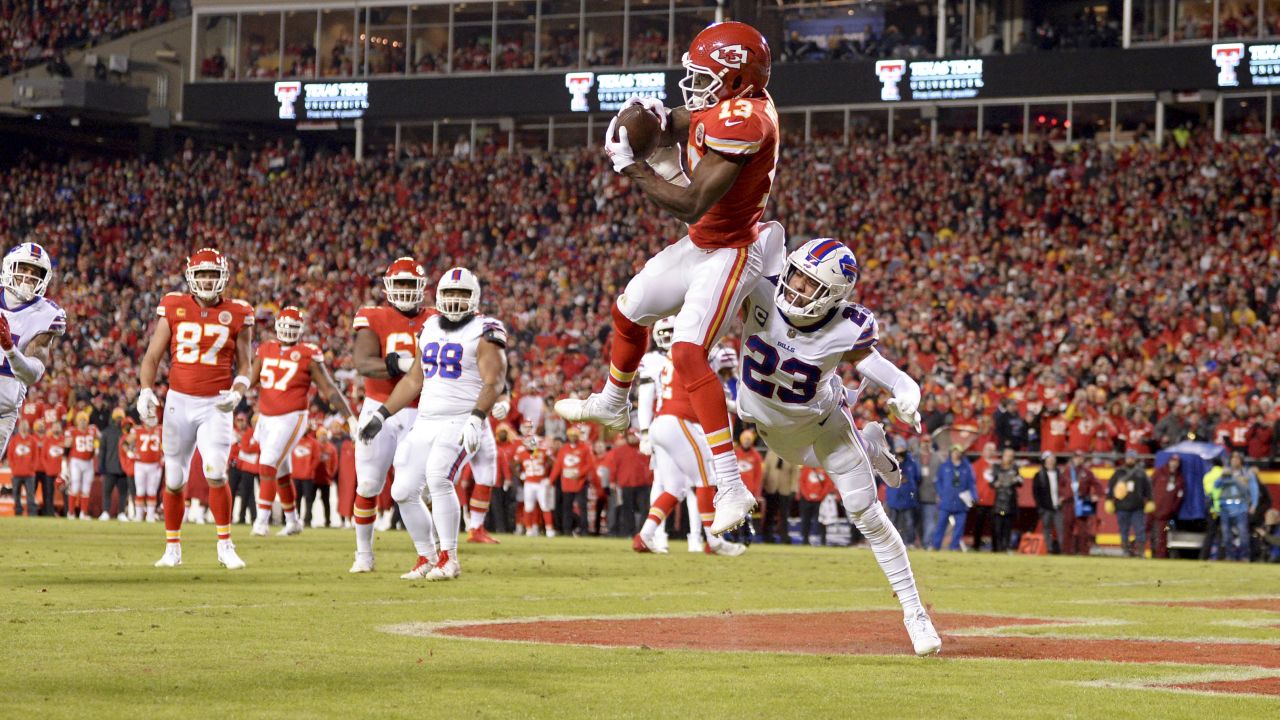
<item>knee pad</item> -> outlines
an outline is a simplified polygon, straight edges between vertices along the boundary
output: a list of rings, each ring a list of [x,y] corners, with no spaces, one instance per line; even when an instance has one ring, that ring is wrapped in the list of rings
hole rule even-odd
[[[842,498],[843,504],[851,520],[856,522],[871,508],[878,505],[878,498],[874,484],[845,493]]]
[[[429,476],[426,481],[426,491],[434,498],[446,495],[456,495],[455,487],[449,476]]]
[[[422,499],[422,495],[421,486],[414,483],[399,481],[398,479],[392,483],[390,497],[396,504],[400,504]]]
[[[177,493],[181,493],[185,487],[186,483],[186,468],[180,461],[167,458],[165,460],[164,485],[170,492]]]

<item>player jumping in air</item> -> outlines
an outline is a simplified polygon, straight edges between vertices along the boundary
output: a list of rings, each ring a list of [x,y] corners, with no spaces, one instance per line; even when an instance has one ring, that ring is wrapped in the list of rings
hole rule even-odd
[[[724,393],[706,357],[762,271],[761,238],[782,229],[775,224],[760,225],[776,170],[779,142],[777,113],[767,90],[772,58],[765,38],[752,27],[735,21],[710,25],[696,37],[682,60],[687,74],[681,84],[686,106],[671,111],[655,100],[634,98],[626,104],[641,104],[658,115],[665,134],[660,144],[671,145],[677,137],[686,139],[691,181],[686,185],[666,181],[631,150],[625,129],[611,123],[604,144],[615,171],[628,177],[658,206],[688,224],[689,234],[653,257],[628,285],[614,306],[610,375],[602,391],[583,400],[567,399],[557,402],[556,411],[569,421],[595,421],[613,430],[624,430],[629,424],[628,394],[649,343],[649,327],[662,317],[675,316],[675,330],[670,353],[677,377],[681,378],[711,454],[712,484],[717,485],[714,520],[709,529],[716,537],[742,524],[756,503],[743,484],[731,441],[731,430]]]
[[[167,541],[165,552],[155,567],[176,567],[182,563],[180,536],[185,509],[183,496],[194,451],[199,450],[209,488],[209,505],[216,525],[218,561],[230,570],[245,567],[230,539],[232,497],[227,481],[227,462],[234,439],[233,413],[251,382],[242,374],[250,369],[254,310],[247,302],[223,297],[229,274],[227,260],[219,251],[204,247],[189,258],[184,273],[189,293],[168,293],[156,311],[159,317],[142,362],[137,410],[143,422],[153,427],[157,422],[158,399],[154,391],[161,360],[168,354],[170,366],[162,432],[165,472],[165,491],[163,507]]]

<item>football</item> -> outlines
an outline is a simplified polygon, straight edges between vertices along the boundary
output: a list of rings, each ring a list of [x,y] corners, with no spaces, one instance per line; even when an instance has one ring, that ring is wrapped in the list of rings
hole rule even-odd
[[[624,109],[618,116],[619,127],[626,127],[629,143],[637,159],[646,159],[656,147],[662,132],[660,120],[656,114],[640,105],[633,105]]]

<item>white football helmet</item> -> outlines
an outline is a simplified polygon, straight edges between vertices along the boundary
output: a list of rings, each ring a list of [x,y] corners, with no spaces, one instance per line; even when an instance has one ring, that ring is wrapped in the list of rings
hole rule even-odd
[[[444,273],[438,283],[435,295],[436,309],[447,319],[452,322],[459,322],[478,310],[481,293],[480,283],[474,274],[466,268],[456,267]],[[457,291],[466,291],[465,295]]]
[[[6,254],[0,267],[0,286],[12,293],[19,302],[27,302],[38,296],[43,296],[52,277],[52,268],[48,253],[41,245],[33,242],[25,242],[13,248]]]
[[[709,357],[709,362],[713,370],[717,373],[726,370],[736,371],[738,364],[738,354],[732,347],[725,345],[721,345],[713,348]]]
[[[859,270],[855,254],[837,239],[821,238],[809,241],[788,256],[786,269],[778,284],[775,305],[787,316],[793,319],[810,320],[821,318],[851,295],[859,275]],[[803,292],[791,287],[793,282],[803,282],[806,277],[812,286]]]
[[[652,337],[656,347],[664,351],[669,350],[673,343],[675,324],[674,317],[667,317],[659,320],[655,323],[652,329]]]

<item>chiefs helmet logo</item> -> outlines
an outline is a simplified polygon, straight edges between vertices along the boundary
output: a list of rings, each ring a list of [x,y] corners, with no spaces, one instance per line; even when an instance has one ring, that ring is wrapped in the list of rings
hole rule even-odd
[[[739,69],[748,61],[748,51],[740,44],[733,44],[715,49],[710,53],[710,57],[718,63],[728,68]]]

